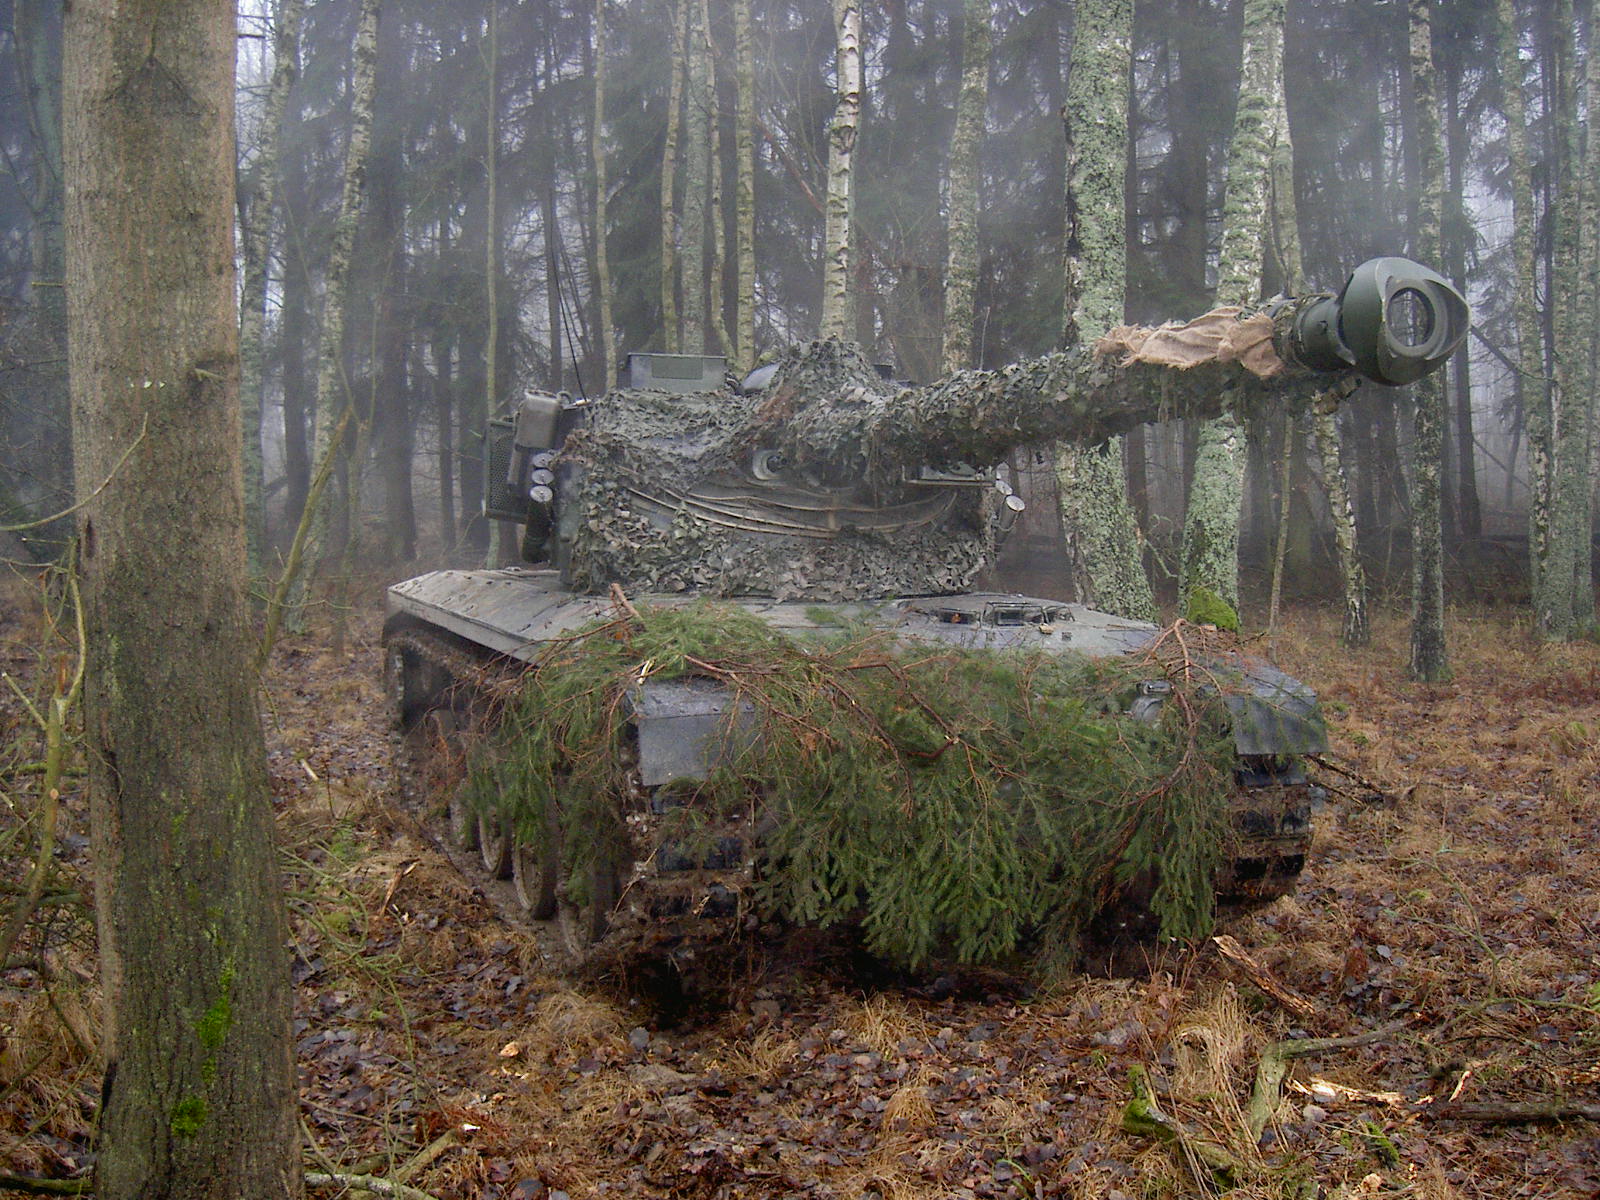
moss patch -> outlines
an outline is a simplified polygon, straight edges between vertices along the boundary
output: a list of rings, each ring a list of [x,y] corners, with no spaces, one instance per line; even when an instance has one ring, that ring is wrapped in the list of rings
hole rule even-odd
[[[185,1138],[197,1136],[203,1127],[208,1114],[207,1105],[203,1099],[191,1096],[181,1099],[174,1107],[169,1122],[171,1131],[176,1137]]]

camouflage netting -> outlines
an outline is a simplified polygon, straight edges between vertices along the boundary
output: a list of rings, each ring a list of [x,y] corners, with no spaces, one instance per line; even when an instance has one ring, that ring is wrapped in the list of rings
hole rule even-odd
[[[1242,322],[1232,310],[1135,338],[1136,330],[1101,348],[1048,355],[993,371],[962,371],[927,387],[901,387],[880,378],[855,345],[831,340],[790,349],[766,390],[749,396],[729,390],[684,395],[648,390],[615,391],[592,404],[585,426],[568,436],[563,457],[577,473],[564,493],[568,572],[575,587],[598,592],[614,582],[631,590],[840,600],[963,591],[992,555],[994,492],[988,488],[907,483],[922,467],[992,467],[1019,445],[1055,440],[1098,442],[1143,422],[1177,416],[1211,416],[1229,407],[1303,403],[1311,394],[1310,379],[1284,366],[1273,350],[1273,322],[1259,315]],[[1180,360],[1158,353],[1161,346],[1180,348]]]
[[[520,694],[476,755],[471,780],[476,803],[495,808],[527,840],[540,845],[554,827],[571,875],[580,880],[597,856],[625,864],[652,850],[632,843],[631,795],[624,752],[627,697],[642,679],[704,678],[724,686],[756,722],[746,749],[704,783],[677,785],[674,840],[717,828],[732,813],[765,830],[752,903],[759,915],[814,925],[859,924],[871,951],[910,966],[945,956],[976,964],[1004,959],[1035,936],[1068,954],[1096,912],[1131,887],[1173,938],[1203,937],[1213,924],[1215,874],[1229,852],[1228,804],[1234,748],[1222,706],[1174,677],[1174,697],[1155,726],[1124,716],[1138,679],[1157,669],[1052,654],[969,652],[898,646],[882,632],[802,647],[736,607],[705,603],[679,608],[640,608],[549,650],[524,677]]]

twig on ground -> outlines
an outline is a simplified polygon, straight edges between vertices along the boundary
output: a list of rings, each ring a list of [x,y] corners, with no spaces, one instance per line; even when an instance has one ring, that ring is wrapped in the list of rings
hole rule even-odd
[[[307,1172],[304,1178],[308,1187],[337,1187],[342,1189],[364,1191],[394,1200],[438,1200],[433,1195],[424,1191],[377,1176],[321,1172]]]
[[[1353,770],[1333,761],[1325,755],[1319,754],[1306,755],[1306,760],[1326,770],[1350,780],[1367,794],[1363,796],[1337,789],[1343,794],[1359,798],[1365,803],[1392,804],[1395,800],[1394,794],[1379,784]]]

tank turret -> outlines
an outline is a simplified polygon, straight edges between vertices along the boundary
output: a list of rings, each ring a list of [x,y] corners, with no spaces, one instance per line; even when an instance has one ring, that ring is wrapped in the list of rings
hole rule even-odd
[[[989,561],[1021,505],[994,470],[1017,446],[1054,440],[1094,443],[1151,420],[1306,405],[1312,396],[1356,372],[1388,385],[1409,382],[1444,362],[1466,331],[1466,305],[1442,278],[1417,264],[1391,257],[1363,264],[1340,293],[1280,301],[1252,313],[1226,307],[1184,324],[1114,330],[1098,343],[989,371],[963,371],[921,388],[894,382],[849,342],[821,341],[798,347],[741,381],[728,380],[715,356],[630,355],[629,385],[588,403],[540,394],[527,397],[501,429],[504,493],[491,514],[525,521],[524,557],[556,564],[570,588],[596,593],[615,583],[630,591],[845,600],[964,591]]]

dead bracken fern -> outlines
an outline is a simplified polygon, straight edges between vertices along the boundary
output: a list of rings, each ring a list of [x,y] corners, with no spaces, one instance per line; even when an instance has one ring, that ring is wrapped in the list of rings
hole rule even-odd
[[[1124,716],[1138,680],[1159,669],[1049,654],[987,653],[902,645],[880,632],[800,645],[731,605],[699,604],[682,608],[623,608],[614,619],[550,648],[529,671],[471,765],[471,792],[536,844],[547,834],[546,804],[555,804],[563,854],[576,870],[603,855],[627,860],[625,727],[628,695],[647,680],[698,678],[722,686],[756,724],[749,746],[694,789],[678,816],[685,824],[752,809],[765,833],[757,899],[769,915],[810,926],[859,921],[870,951],[915,966],[938,954],[971,963],[1002,960],[1037,930],[1070,947],[1096,911],[1134,881],[1154,883],[1152,906],[1166,937],[1202,936],[1212,925],[1214,874],[1226,842],[1226,805],[1232,750],[1214,688],[1174,677],[1175,702],[1154,726]]]

